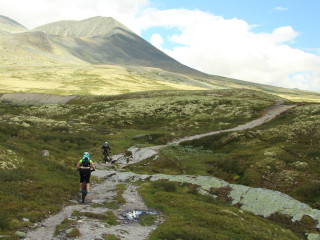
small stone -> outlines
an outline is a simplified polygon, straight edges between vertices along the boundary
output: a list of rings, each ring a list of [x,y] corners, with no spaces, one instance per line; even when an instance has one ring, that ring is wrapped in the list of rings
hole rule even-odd
[[[29,219],[25,218],[21,219],[25,222],[29,222]]]
[[[48,150],[44,150],[41,152],[42,156],[49,156],[49,151]]]
[[[19,236],[21,238],[25,238],[27,235],[25,232],[17,231],[14,233]]]
[[[35,223],[33,226],[33,228],[36,228],[40,226],[40,224],[39,223]]]
[[[310,240],[320,240],[320,235],[315,233],[308,233],[310,234],[306,234],[308,235],[307,239]]]
[[[72,232],[73,228],[66,230],[66,233],[69,234]]]

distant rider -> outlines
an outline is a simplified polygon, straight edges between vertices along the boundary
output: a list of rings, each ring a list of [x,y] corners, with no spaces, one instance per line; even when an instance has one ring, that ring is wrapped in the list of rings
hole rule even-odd
[[[95,166],[93,162],[90,158],[90,156],[89,152],[84,152],[83,157],[77,164],[77,169],[79,170],[80,174],[80,192],[82,192],[82,189],[83,181],[86,180],[87,186],[86,185],[87,193],[88,195],[90,192],[90,181],[91,169],[92,167],[94,171],[95,170]]]
[[[106,162],[109,161],[109,154],[111,153],[111,149],[108,143],[109,142],[105,142],[102,146],[101,151],[104,157],[104,161]]]

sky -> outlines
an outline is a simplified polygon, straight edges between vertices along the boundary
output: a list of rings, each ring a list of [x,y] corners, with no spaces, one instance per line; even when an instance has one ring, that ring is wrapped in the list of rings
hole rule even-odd
[[[261,1],[251,0],[92,0],[0,0],[0,14],[15,20],[29,29],[52,22],[63,20],[80,20],[96,16],[113,17],[159,49],[185,65],[210,74],[282,87],[316,91],[320,91],[320,35],[316,23],[320,23],[320,15],[318,11],[320,7],[320,0],[267,0]]]

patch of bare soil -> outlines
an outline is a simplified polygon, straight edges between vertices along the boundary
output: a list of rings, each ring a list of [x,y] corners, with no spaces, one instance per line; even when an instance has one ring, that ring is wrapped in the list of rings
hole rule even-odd
[[[43,104],[65,104],[71,100],[72,99],[76,97],[77,96],[64,96],[48,94],[36,93],[5,93],[0,97],[0,101],[9,103],[28,104],[36,105]]]

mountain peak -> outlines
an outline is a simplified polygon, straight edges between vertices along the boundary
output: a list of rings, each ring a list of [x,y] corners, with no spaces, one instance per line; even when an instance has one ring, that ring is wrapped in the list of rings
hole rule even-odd
[[[19,23],[5,16],[1,15],[0,16],[0,30],[5,31],[11,33],[16,33],[25,32],[29,30],[23,26]]]
[[[42,31],[48,34],[64,36],[80,37],[91,38],[103,38],[111,35],[119,31],[126,32],[132,32],[119,22],[114,19],[110,17],[105,17],[97,16],[79,21],[72,20],[62,21],[57,22],[48,24],[35,28],[34,31]]]

